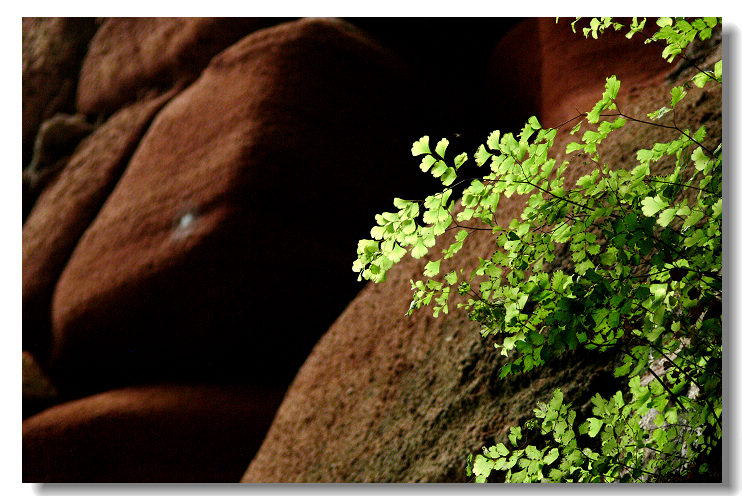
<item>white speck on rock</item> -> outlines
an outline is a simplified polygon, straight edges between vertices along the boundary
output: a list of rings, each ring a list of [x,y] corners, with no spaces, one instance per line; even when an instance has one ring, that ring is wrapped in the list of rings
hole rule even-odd
[[[188,212],[181,216],[179,223],[179,228],[181,229],[185,229],[190,226],[193,222],[195,218],[195,217],[192,212]]]
[[[180,211],[173,221],[173,238],[184,238],[189,236],[193,231],[197,224],[198,216],[198,212],[195,208],[191,208]]]

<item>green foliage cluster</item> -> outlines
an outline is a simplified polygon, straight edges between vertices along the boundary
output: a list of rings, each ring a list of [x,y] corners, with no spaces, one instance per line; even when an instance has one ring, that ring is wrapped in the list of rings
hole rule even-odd
[[[614,351],[621,357],[613,374],[627,383],[608,398],[593,396],[591,417],[576,411],[557,388],[548,403],[540,403],[527,425],[511,427],[508,439],[469,457],[467,472],[479,482],[487,481],[493,471],[502,471],[507,482],[667,481],[689,473],[705,474],[711,452],[720,447],[722,428],[721,366],[722,236],[722,148],[705,145],[706,128],[683,129],[674,124],[675,107],[687,94],[683,85],[672,88],[668,104],[642,119],[622,114],[615,101],[621,82],[609,76],[603,96],[571,131],[576,136],[585,121],[590,128],[565,148],[567,155],[579,151],[595,163],[595,169],[568,186],[563,175],[569,164],[548,157],[558,130],[542,128],[537,118],[531,117],[518,135],[494,131],[473,155],[476,179],[458,179],[469,158],[465,153],[447,159],[448,140],[442,138],[432,147],[428,135],[413,143],[412,156],[421,157],[420,169],[440,179],[444,189],[420,201],[393,200],[397,211],[379,214],[369,240],[360,240],[354,269],[361,279],[383,282],[385,273],[409,251],[412,257],[423,258],[444,232],[456,229],[455,241],[442,250],[442,259],[427,261],[423,280],[411,281],[413,296],[409,312],[431,305],[435,316],[448,312],[451,294],[459,293],[465,301],[458,304],[508,358],[499,376],[524,373],[569,350]],[[633,170],[610,170],[600,161],[599,144],[630,121],[673,129],[675,138],[638,151]],[[697,36],[706,40],[722,21],[716,18],[682,19],[660,18],[657,33],[646,41],[665,40],[664,58],[671,60]],[[441,270],[441,261],[454,257],[472,231],[491,231],[499,247],[467,274],[463,269]],[[524,196],[527,200],[521,215],[506,226],[497,224],[497,209],[501,197]],[[702,70],[692,80],[699,88],[711,81],[722,84],[721,60],[713,69]],[[624,28],[610,18],[593,19],[583,33],[595,38],[607,28]],[[634,19],[626,37],[642,32],[647,21]],[[451,188],[465,184],[457,211]],[[652,171],[667,161],[674,165],[661,174]],[[673,116],[673,125],[658,123],[667,114]],[[560,248],[569,254],[566,262],[556,256]]]

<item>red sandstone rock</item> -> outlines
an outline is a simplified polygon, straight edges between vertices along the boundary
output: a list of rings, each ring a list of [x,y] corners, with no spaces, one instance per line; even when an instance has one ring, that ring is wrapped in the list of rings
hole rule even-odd
[[[583,37],[581,27],[587,24],[584,20],[576,26],[577,34],[573,33],[570,19],[560,19],[557,24],[553,18],[532,18],[524,20],[498,43],[490,60],[491,97],[503,100],[504,112],[519,112],[524,122],[531,115],[537,115],[545,127],[557,126],[582,112],[588,112],[601,97],[605,87],[605,79],[615,74],[622,84],[618,102],[622,102],[630,91],[650,87],[660,82],[675,67],[661,58],[663,43],[644,44],[637,34],[635,39],[626,39],[627,28],[622,31],[607,30],[597,39]],[[628,25],[632,20],[618,19]]]
[[[83,142],[77,149],[67,165],[52,184],[44,190],[23,227],[22,240],[22,257],[23,348],[37,353],[41,359],[47,355],[50,342],[51,299],[55,285],[79,239],[95,217],[110,192],[120,177],[139,140],[155,114],[173,94],[151,99],[120,110]]]
[[[22,50],[22,124],[23,162],[24,166],[29,163],[36,133],[41,123],[59,112],[74,113],[74,103],[79,67],[88,45],[97,27],[94,18],[44,18],[24,17],[22,21],[23,25]]]
[[[192,81],[216,54],[256,29],[276,23],[276,19],[258,18],[110,18],[105,21],[93,39],[83,64],[77,96],[77,104],[80,111],[87,114],[112,112],[123,104],[136,98],[143,89],[181,86]]]
[[[539,37],[542,47],[542,118],[544,126],[556,126],[580,112],[588,112],[601,97],[605,87],[606,78],[614,75],[622,82],[618,103],[625,102],[626,96],[631,90],[649,87],[662,82],[666,74],[674,67],[661,58],[664,43],[645,44],[638,34],[635,39],[626,39],[625,32],[606,31],[596,40],[582,36],[581,28],[577,27],[577,35],[573,33],[569,22],[562,21],[555,23],[553,19],[539,18]],[[630,24],[630,19],[624,19],[625,24]]]
[[[488,381],[503,362],[491,346],[486,349],[478,335],[476,326],[451,302],[451,313],[433,320],[429,309],[423,309],[405,317],[411,298],[410,279],[421,279],[427,259],[416,260],[407,256],[388,273],[386,283],[366,286],[317,344],[290,387],[263,444],[244,475],[242,482],[451,482],[462,480],[466,454],[462,449],[477,450],[482,437],[481,428],[487,425],[505,425],[511,415],[510,402],[522,404],[535,400],[532,393],[520,391],[507,398],[504,390],[493,390]],[[477,265],[476,254],[485,255],[496,248],[493,237],[485,232],[473,232],[457,259],[467,272]],[[549,377],[536,377],[537,391],[545,391],[563,377],[564,371]],[[499,219],[510,219],[523,203],[502,201]],[[452,231],[429,254],[430,259],[440,258],[440,249],[454,240]]]
[[[82,387],[96,381],[131,383],[139,379],[173,375],[179,377],[256,377],[288,383],[318,337],[360,288],[351,269],[357,239],[364,236],[374,213],[395,195],[410,191],[420,175],[408,165],[409,134],[404,131],[408,85],[403,68],[392,55],[367,39],[363,33],[339,20],[307,20],[287,23],[252,34],[216,57],[198,80],[169,103],[157,116],[112,194],[80,240],[56,287],[53,303],[53,375],[59,382]]]
[[[191,385],[155,385],[114,390],[55,406],[23,421],[23,482],[236,482],[260,443],[281,397],[281,391],[253,387]]]

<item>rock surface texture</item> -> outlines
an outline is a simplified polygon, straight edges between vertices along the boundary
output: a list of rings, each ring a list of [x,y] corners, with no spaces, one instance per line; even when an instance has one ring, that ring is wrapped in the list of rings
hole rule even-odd
[[[503,384],[492,379],[501,359],[462,313],[434,319],[423,309],[407,319],[410,278],[420,277],[426,261],[407,258],[390,273],[386,284],[362,287],[351,270],[358,239],[367,237],[376,213],[391,209],[393,197],[422,198],[433,189],[409,153],[411,143],[423,134],[451,137],[450,153],[468,152],[493,129],[516,130],[531,113],[557,120],[598,95],[606,75],[584,71],[591,60],[625,77],[626,106],[637,111],[665,96],[657,65],[642,66],[646,48],[633,52],[628,44],[590,46],[589,59],[582,59],[586,44],[572,35],[567,22],[554,28],[545,20],[401,20],[148,18],[83,20],[24,18],[24,164],[49,163],[42,181],[24,183],[23,286],[24,407],[23,482],[116,482],[463,481],[465,457],[524,417],[556,385],[584,400],[611,380],[608,359],[597,365],[582,357],[566,357],[556,366]],[[81,131],[34,162],[31,157],[42,122],[79,124]],[[720,124],[720,94],[688,97],[692,117]],[[493,247],[487,235],[473,237],[462,257],[470,265]],[[617,166],[625,166],[635,155],[634,141],[612,148]],[[519,48],[517,70],[498,75],[498,67],[512,63],[514,46]],[[502,218],[518,215],[520,203],[501,204]],[[573,77],[587,77],[591,84],[576,87]],[[455,61],[453,72],[445,72],[446,59]],[[70,36],[70,24],[86,27]],[[435,30],[447,33],[427,44]],[[589,165],[575,166],[576,178]]]
[[[89,42],[96,30],[96,20],[89,18],[23,18],[22,39],[22,122],[23,162],[24,166],[29,163],[37,131],[42,122],[59,112],[71,112],[74,108],[75,94],[80,66]]]
[[[256,18],[111,18],[105,20],[97,31],[84,60],[80,73],[80,80],[77,90],[77,106],[80,112],[87,114],[109,113],[134,100],[145,91],[175,86],[182,87],[195,79],[215,55],[257,29],[277,23],[276,19]]]
[[[40,141],[40,128],[45,121],[53,119],[57,113],[75,114],[75,90],[79,76],[79,70],[90,40],[98,26],[93,18],[37,18],[27,17],[22,20],[22,162],[24,170],[22,211],[24,222],[38,195],[39,172],[33,163],[35,144]],[[47,157],[46,163],[56,164],[63,156]],[[60,154],[71,151],[66,145]]]

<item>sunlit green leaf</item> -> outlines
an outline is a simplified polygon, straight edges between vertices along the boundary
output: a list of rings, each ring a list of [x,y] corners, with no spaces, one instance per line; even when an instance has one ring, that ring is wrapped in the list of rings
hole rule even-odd
[[[424,136],[419,140],[412,144],[412,155],[417,156],[423,154],[430,154],[429,141],[429,136]]]
[[[642,211],[646,217],[654,216],[658,212],[668,206],[668,202],[662,198],[658,196],[648,197],[642,200]]]
[[[676,86],[671,89],[671,107],[675,107],[678,102],[684,98],[688,94],[682,86]]]
[[[421,170],[424,172],[428,172],[432,165],[436,164],[436,159],[431,155],[425,155],[422,160],[420,166]]]
[[[448,139],[444,138],[442,138],[437,144],[435,148],[435,152],[442,158],[445,158],[445,153],[449,144],[449,143]]]
[[[424,275],[427,277],[433,277],[439,273],[440,268],[441,260],[435,261],[429,261],[426,265],[424,271]]]
[[[587,421],[588,426],[587,430],[587,434],[591,437],[595,437],[600,431],[603,425],[603,419],[594,418],[588,418]]]
[[[473,466],[472,470],[475,475],[480,476],[485,478],[489,476],[491,472],[494,467],[494,461],[481,455],[477,455],[474,460]]]

